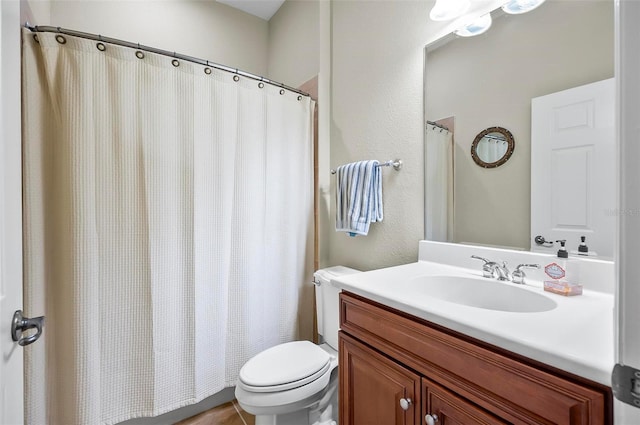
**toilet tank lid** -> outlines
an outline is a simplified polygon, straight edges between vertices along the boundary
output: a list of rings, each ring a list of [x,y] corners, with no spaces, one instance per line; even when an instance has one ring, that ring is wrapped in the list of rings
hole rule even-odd
[[[317,270],[314,274],[314,278],[317,283],[324,284],[330,283],[332,279],[342,276],[361,272],[355,269],[343,266],[334,266]]]

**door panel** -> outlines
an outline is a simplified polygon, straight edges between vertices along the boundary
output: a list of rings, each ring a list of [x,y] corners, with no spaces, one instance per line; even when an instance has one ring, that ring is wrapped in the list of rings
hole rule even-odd
[[[423,396],[423,411],[424,415],[432,415],[437,417],[437,425],[505,425],[509,423],[498,418],[468,401],[461,398],[430,380],[423,378],[422,382],[423,384],[422,392]]]
[[[581,236],[586,236],[589,249],[602,257],[612,259],[614,254],[614,240],[616,221],[616,181],[614,116],[615,84],[613,78],[532,99],[531,180],[531,250],[555,253],[560,245],[551,247],[537,245],[533,239],[539,234],[549,241],[567,239],[567,250],[577,250]]]
[[[415,425],[420,424],[420,377],[415,374],[369,348],[341,334],[340,341],[340,397],[341,401],[340,418],[340,423],[346,425]],[[401,407],[401,399],[412,402],[405,405],[406,411]]]

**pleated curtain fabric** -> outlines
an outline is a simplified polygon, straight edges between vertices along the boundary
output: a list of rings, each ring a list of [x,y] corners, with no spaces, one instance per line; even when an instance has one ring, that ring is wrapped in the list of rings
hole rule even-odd
[[[449,131],[428,125],[426,129],[425,146],[425,196],[425,238],[429,240],[447,242],[453,242],[454,199],[453,174],[453,135]]]
[[[23,32],[25,311],[32,315],[47,315],[43,339],[26,348],[26,422],[30,424],[111,424],[137,417],[158,415],[199,401],[233,384],[244,361],[267,347],[297,338],[299,313],[302,288],[312,270],[313,218],[312,99],[268,85],[259,89],[257,81],[242,77],[236,82],[230,73],[183,61],[174,66],[170,57],[144,52],[140,59],[134,49],[49,33]]]
[[[508,145],[506,141],[489,138],[483,138],[477,146],[477,154],[480,159],[487,163],[491,163],[495,162],[499,160],[503,157],[507,150]]]

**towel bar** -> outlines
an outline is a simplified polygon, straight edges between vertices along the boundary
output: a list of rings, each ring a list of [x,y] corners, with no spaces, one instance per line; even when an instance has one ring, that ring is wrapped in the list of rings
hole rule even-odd
[[[401,170],[403,164],[402,160],[398,159],[394,159],[396,160],[391,160],[381,163],[378,164],[378,167],[382,167],[382,166],[386,167],[393,166],[393,168],[397,171]],[[331,169],[331,174],[336,174],[337,171],[335,169]]]

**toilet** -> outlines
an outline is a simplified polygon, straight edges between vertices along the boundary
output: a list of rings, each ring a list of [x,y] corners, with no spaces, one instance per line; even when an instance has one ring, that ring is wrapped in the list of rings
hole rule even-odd
[[[281,344],[263,351],[247,361],[240,371],[235,390],[235,396],[240,406],[247,412],[256,416],[255,425],[336,425],[338,415],[338,367],[339,290],[330,283],[333,278],[359,272],[354,269],[341,266],[337,266],[319,270],[314,273],[318,330],[322,343],[318,345],[308,341],[297,341]]]

